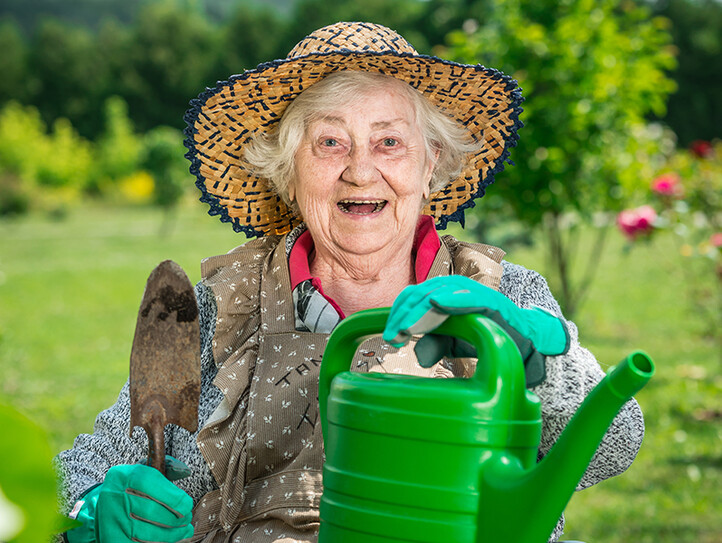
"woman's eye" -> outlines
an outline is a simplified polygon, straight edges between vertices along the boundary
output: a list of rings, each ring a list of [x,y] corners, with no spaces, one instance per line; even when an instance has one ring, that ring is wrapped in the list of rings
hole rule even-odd
[[[387,147],[392,147],[397,145],[398,143],[398,141],[396,139],[392,138],[385,138],[383,141],[383,145]]]
[[[322,140],[322,146],[329,147],[333,147],[338,145],[338,143],[335,139],[331,138],[326,138]]]

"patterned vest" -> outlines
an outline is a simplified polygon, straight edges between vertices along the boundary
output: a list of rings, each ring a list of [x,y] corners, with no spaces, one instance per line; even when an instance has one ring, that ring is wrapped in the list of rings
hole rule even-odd
[[[202,268],[203,279],[215,294],[218,312],[213,346],[215,361],[219,368],[214,383],[224,394],[224,399],[199,434],[198,445],[220,487],[209,493],[195,506],[193,522],[197,533],[191,541],[215,542],[316,541],[318,526],[318,510],[322,489],[323,446],[318,411],[318,382],[319,368],[328,335],[297,331],[284,238],[268,237],[251,241],[225,255],[204,260]],[[393,348],[379,338],[368,339],[358,350],[351,369],[355,371],[393,372],[434,377],[469,376],[474,370],[474,360],[446,359],[429,368],[422,368],[416,362],[412,342],[400,349]],[[428,277],[456,274],[465,275],[498,290],[502,272],[503,251],[495,247],[460,242],[450,236],[444,236]]]

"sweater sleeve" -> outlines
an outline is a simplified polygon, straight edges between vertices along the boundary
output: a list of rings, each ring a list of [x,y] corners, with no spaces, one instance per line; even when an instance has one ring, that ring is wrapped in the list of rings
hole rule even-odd
[[[578,330],[574,323],[565,320],[570,338],[570,349],[565,355],[546,357],[546,380],[532,389],[540,398],[542,407],[542,434],[539,454],[540,458],[547,454],[587,395],[605,375],[593,354],[579,344]],[[643,416],[636,401],[632,398],[623,406],[608,430],[577,488],[581,490],[624,471],[631,465],[641,445],[644,432]],[[552,295],[544,278],[537,273],[504,261],[504,273],[501,284],[501,291],[522,308],[541,307],[564,319],[560,307]]]
[[[127,381],[122,388],[116,403],[96,416],[93,434],[80,434],[75,440],[72,448],[62,452],[55,458],[55,465],[60,477],[60,492],[61,512],[67,514],[79,497],[91,487],[103,481],[106,473],[114,465],[136,463],[143,459],[144,451],[147,455],[147,438],[142,428],[135,428],[131,436],[129,432],[130,408],[129,385]]]
[[[120,392],[116,402],[97,416],[92,434],[80,434],[75,440],[72,448],[58,454],[54,460],[55,467],[59,477],[59,500],[61,514],[67,514],[78,499],[91,487],[103,481],[108,470],[114,465],[138,463],[147,457],[148,441],[144,429],[136,427],[130,435],[130,408],[129,383],[125,382]],[[201,424],[218,401],[217,394],[213,394],[211,383],[216,370],[213,360],[211,343],[215,325],[215,302],[208,288],[201,283],[196,286],[196,297],[199,305],[201,337],[202,382],[203,394],[199,414]],[[214,484],[194,441],[194,435],[174,425],[167,425],[165,429],[166,452],[187,463],[193,471],[192,480],[199,477],[198,481],[183,480],[176,483],[187,491],[198,485],[198,494],[209,490]]]

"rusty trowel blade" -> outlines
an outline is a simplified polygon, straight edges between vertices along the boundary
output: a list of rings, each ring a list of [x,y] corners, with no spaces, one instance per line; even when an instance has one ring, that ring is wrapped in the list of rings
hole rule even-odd
[[[158,265],[148,278],[138,315],[130,362],[130,392],[131,410],[130,433],[136,425],[145,428],[149,439],[149,463],[164,473],[164,444],[163,431],[166,424],[174,424],[193,432],[197,429],[198,409],[200,390],[200,348],[198,312],[193,287],[181,267],[173,261],[167,260]]]

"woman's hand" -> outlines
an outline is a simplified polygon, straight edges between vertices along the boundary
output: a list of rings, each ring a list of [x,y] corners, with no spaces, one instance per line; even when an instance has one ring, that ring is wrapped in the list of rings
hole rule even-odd
[[[66,533],[69,543],[92,543],[158,542],[173,543],[190,537],[194,534],[191,522],[193,502],[189,495],[174,485],[156,469],[141,464],[113,466],[108,472],[103,483],[89,491],[77,504],[77,518],[83,525]],[[189,475],[190,471],[184,464],[170,457],[166,457],[167,472],[173,480]]]
[[[566,327],[562,320],[541,308],[521,309],[502,294],[467,277],[454,275],[433,278],[422,283],[405,288],[394,302],[382,338],[396,347],[403,345],[415,334],[425,334],[435,329],[450,315],[477,313],[489,317],[502,327],[514,339],[526,365],[534,356],[563,354],[569,349],[569,339]],[[435,348],[430,348],[433,340],[424,340],[424,348],[416,348],[421,365],[437,362],[439,355],[462,356],[474,356],[474,352],[465,347],[459,348],[457,342],[450,343],[436,335]],[[444,346],[438,347],[443,340]]]

